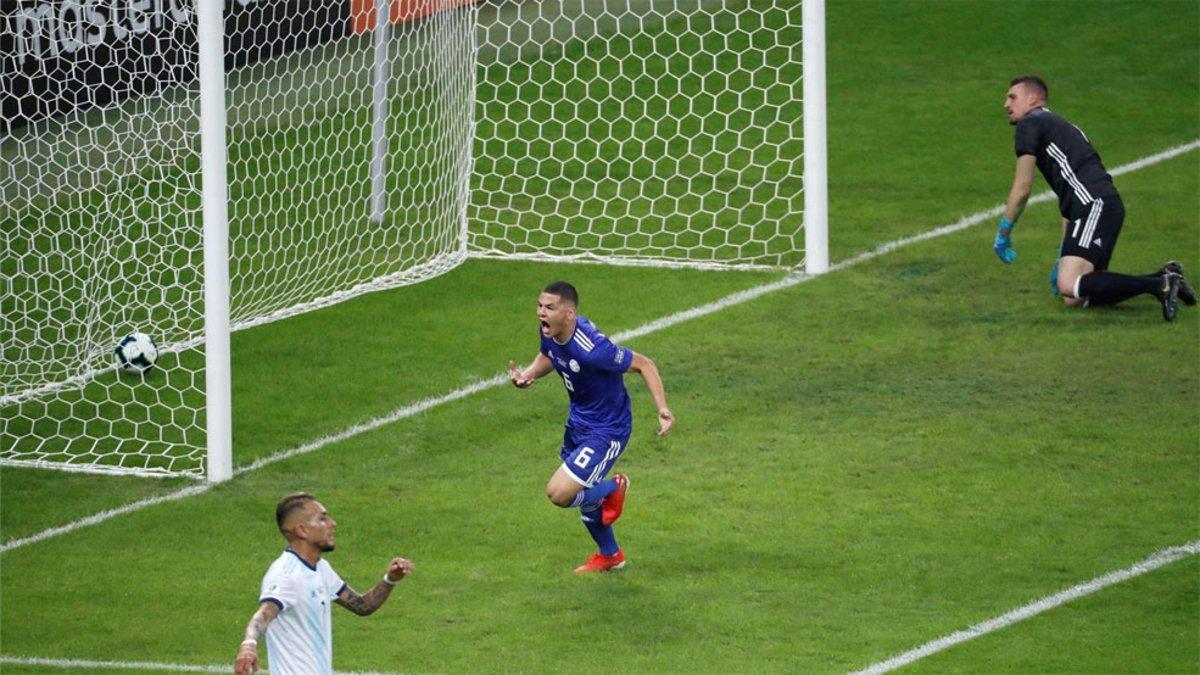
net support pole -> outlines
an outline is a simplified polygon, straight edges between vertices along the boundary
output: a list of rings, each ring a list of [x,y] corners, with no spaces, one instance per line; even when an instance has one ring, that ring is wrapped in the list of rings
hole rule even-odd
[[[214,483],[225,481],[232,477],[229,288],[227,198],[223,0],[196,0],[199,64],[202,203],[204,264],[207,455],[207,479]]]
[[[802,4],[804,164],[804,187],[805,271],[809,274],[821,274],[829,270],[828,237],[828,197],[827,164],[825,19],[824,0],[803,0]]]
[[[387,135],[389,60],[390,19],[389,12],[391,0],[376,0],[376,20],[373,32],[374,46],[373,114],[371,171],[372,185],[371,219],[375,222],[382,222],[386,207]]]
[[[472,0],[466,7],[467,16],[469,41],[465,45],[467,52],[466,58],[467,84],[465,90],[465,108],[467,117],[463,131],[464,141],[461,149],[460,160],[461,172],[458,178],[458,188],[460,228],[459,235],[460,251],[466,256],[468,248],[468,216],[471,194],[471,178],[473,174],[474,160],[473,142],[476,125],[477,89],[478,77],[476,65],[479,61],[479,44],[478,31],[474,29],[478,24],[478,4]]]

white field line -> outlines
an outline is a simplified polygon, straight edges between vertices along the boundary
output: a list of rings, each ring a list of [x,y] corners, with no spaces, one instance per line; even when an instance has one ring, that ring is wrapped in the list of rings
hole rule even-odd
[[[0,664],[35,666],[51,668],[92,670],[101,669],[118,669],[144,671],[193,672],[228,673],[232,671],[232,664],[210,665],[200,665],[128,661],[107,661],[76,659],[63,659],[32,657],[17,657],[0,655]],[[375,671],[334,671],[340,675],[386,675]],[[259,673],[270,673],[265,669],[259,669]]]
[[[499,386],[507,381],[507,374],[500,374],[438,397],[428,398],[397,409],[386,415],[348,428],[335,434],[317,439],[306,444],[264,457],[234,471],[234,476],[258,469],[290,457],[310,453],[331,444],[409,417],[432,408]],[[815,278],[804,274],[793,274],[779,280],[732,294],[713,302],[669,315],[636,328],[611,335],[614,341],[626,341],[652,333],[753,300],[764,295],[799,284]],[[0,554],[5,552],[102,522],[116,516],[159,504],[206,492],[212,488],[211,483],[190,487],[158,497],[146,499],[100,513],[26,537],[0,544]],[[870,260],[911,244],[959,231],[1000,214],[1004,206],[997,206],[965,217],[954,223],[885,244],[831,266],[830,272],[841,270]],[[1141,159],[1110,171],[1113,176],[1128,173],[1166,160],[1200,147],[1200,139],[1193,141]],[[1050,190],[1032,197],[1030,203],[1046,201],[1054,197]]]
[[[912,244],[959,231],[991,218],[997,218],[1004,213],[1004,204],[969,215],[954,223],[878,246],[874,249],[843,260],[832,266],[830,272],[855,265]],[[1110,171],[1110,175],[1115,176],[1126,174],[1161,162],[1191,151],[1200,148],[1200,138],[1118,167]],[[1033,204],[1051,200],[1056,197],[1052,191],[1047,190],[1032,197],[1028,203]]]
[[[211,489],[211,484],[195,485],[161,496],[145,499],[100,512],[64,525],[47,529],[28,537],[10,540],[0,545],[0,553],[64,534],[79,529],[100,523],[120,515],[140,510],[147,507],[172,501],[203,493]]]
[[[231,665],[197,665],[143,662],[100,661],[79,659],[60,659],[33,657],[0,656],[0,664],[44,667],[51,668],[88,670],[105,669],[120,669],[144,671],[199,672],[227,673],[232,670]]]
[[[1127,568],[1109,573],[1026,605],[1000,616],[930,642],[887,660],[857,671],[852,675],[877,675],[891,671],[961,643],[1003,628],[1107,587],[1154,570],[1191,555],[1200,554],[1200,539],[1183,545],[1162,550]]]

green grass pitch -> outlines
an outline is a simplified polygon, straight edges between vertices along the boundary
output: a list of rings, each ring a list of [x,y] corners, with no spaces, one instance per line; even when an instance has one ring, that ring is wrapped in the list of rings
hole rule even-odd
[[[635,432],[620,466],[634,481],[618,535],[631,560],[623,573],[579,579],[569,572],[591,549],[576,514],[550,506],[541,489],[554,467],[567,400],[553,378],[520,392],[508,387],[487,391],[240,477],[213,490],[0,554],[0,655],[230,666],[266,567],[283,545],[271,521],[274,502],[289,490],[313,490],[340,523],[333,565],[359,591],[374,584],[390,555],[409,556],[418,568],[376,615],[363,619],[335,609],[335,667],[346,670],[469,672],[584,670],[747,672],[842,671],[858,669],[1200,536],[1200,310],[1184,308],[1175,324],[1162,323],[1156,304],[1143,297],[1109,310],[1068,311],[1047,291],[1045,278],[1057,249],[1058,213],[1047,202],[1030,208],[1013,233],[1019,262],[1002,267],[991,253],[991,223],[913,246],[628,343],[659,363],[679,425],[669,438],[655,439],[650,399],[634,377]],[[1001,106],[1009,77],[1035,71],[1049,81],[1052,107],[1085,129],[1111,168],[1200,137],[1200,13],[1193,2],[863,2],[828,3],[831,259],[835,261],[991,207],[1006,196],[1013,165],[1011,132]],[[541,284],[565,276],[581,288],[583,312],[612,334],[774,279],[776,275],[474,261],[428,283],[370,295],[233,336],[235,464],[242,465],[498,373],[510,359],[527,360],[536,350],[533,304]],[[920,671],[1194,672],[1200,668],[1200,564],[1195,556],[915,663]],[[1200,164],[1196,150],[1116,179],[1128,212],[1112,269],[1144,274],[1174,256],[1200,279]],[[67,475],[6,468],[0,475],[0,541],[10,541],[190,482]],[[57,672],[5,664],[3,673]]]

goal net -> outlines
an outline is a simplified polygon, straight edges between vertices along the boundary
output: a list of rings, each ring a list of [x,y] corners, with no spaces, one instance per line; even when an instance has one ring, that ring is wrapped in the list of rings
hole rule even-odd
[[[224,69],[230,326],[235,330],[304,312],[374,290],[422,281],[451,269],[469,257],[572,260],[648,265],[795,270],[805,262],[801,8],[799,0],[568,0],[564,2],[443,0],[235,0],[224,3]],[[84,471],[203,477],[207,469],[204,258],[199,61],[202,55],[193,0],[19,0],[1,9],[0,126],[0,463]],[[122,336],[137,330],[152,335],[162,353],[146,377],[118,372],[111,352]]]
[[[798,267],[803,261],[803,159],[801,3],[797,0],[567,0],[560,2],[505,3],[482,11],[475,164],[467,243],[472,256],[579,260],[626,264],[754,268]]]

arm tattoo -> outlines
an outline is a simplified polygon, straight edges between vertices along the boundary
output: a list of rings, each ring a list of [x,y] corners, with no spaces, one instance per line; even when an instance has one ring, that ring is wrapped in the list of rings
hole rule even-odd
[[[394,587],[380,581],[364,595],[358,593],[348,586],[338,598],[336,602],[355,614],[361,616],[366,616],[372,614],[385,602]]]
[[[246,628],[244,639],[259,641],[265,633],[268,625],[275,616],[268,614],[265,607],[260,606],[259,610],[253,615]]]

